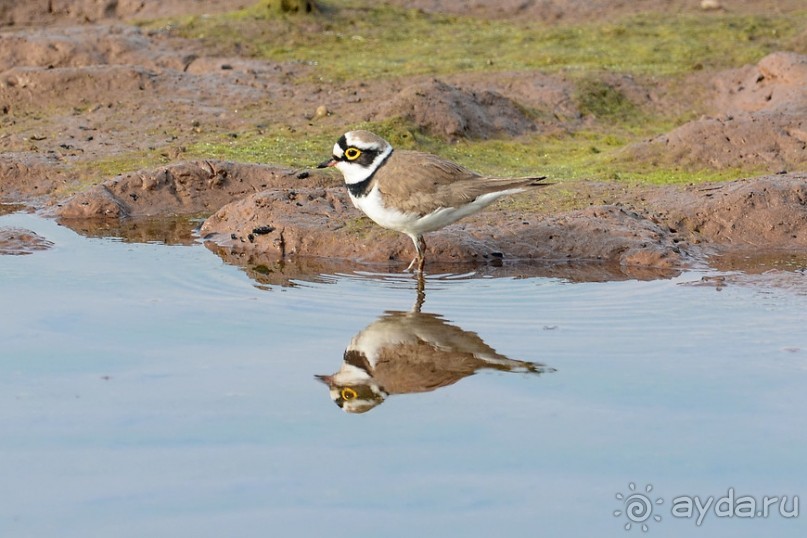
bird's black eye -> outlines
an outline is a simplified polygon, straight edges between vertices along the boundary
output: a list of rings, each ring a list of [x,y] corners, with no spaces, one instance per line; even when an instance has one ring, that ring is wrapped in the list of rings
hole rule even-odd
[[[353,161],[357,159],[361,155],[361,151],[358,149],[354,147],[349,147],[345,152],[345,156],[348,160]]]
[[[340,394],[343,400],[347,400],[346,401],[354,399],[358,396],[357,392],[353,389],[349,387],[344,387],[346,388],[342,388]]]

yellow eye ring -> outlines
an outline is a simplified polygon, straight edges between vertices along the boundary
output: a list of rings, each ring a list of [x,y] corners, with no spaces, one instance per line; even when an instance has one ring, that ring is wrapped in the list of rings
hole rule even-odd
[[[345,156],[347,159],[352,161],[357,159],[361,154],[360,150],[354,147],[349,147],[345,152]]]
[[[341,397],[345,400],[350,400],[354,399],[358,396],[357,392],[353,389],[349,387],[346,387],[341,390]]]

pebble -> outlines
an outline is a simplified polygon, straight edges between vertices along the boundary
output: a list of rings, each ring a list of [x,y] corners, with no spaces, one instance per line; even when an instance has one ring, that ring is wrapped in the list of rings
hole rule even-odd
[[[315,114],[313,119],[320,119],[325,117],[329,115],[331,113],[325,105],[321,105],[316,108]]]
[[[700,5],[701,10],[718,10],[722,8],[722,4],[721,4],[720,0],[701,0]]]

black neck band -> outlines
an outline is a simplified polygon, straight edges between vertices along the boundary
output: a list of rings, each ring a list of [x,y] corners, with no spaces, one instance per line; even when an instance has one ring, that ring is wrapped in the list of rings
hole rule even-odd
[[[343,359],[344,363],[360,369],[370,375],[371,366],[365,354],[356,350],[347,350],[344,352]]]

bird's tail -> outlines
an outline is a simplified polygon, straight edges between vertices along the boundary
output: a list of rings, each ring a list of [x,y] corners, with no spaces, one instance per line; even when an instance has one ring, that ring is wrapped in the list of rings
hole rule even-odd
[[[504,188],[535,187],[543,187],[553,185],[553,183],[545,182],[548,176],[527,176],[529,177],[511,178],[491,178],[492,182],[497,185],[499,189]]]
[[[552,185],[552,183],[543,182],[547,179],[547,176],[540,176],[538,177],[527,177],[521,178],[527,186],[538,186],[542,187]]]

